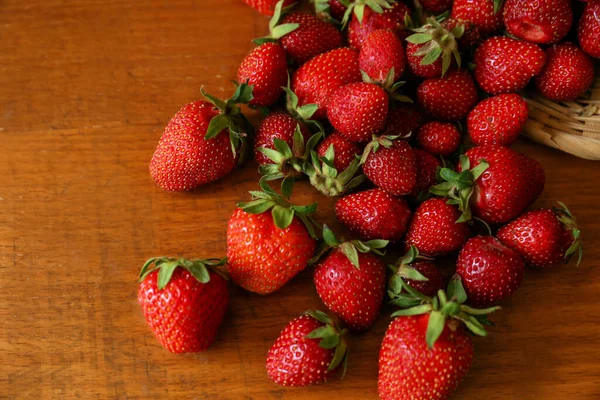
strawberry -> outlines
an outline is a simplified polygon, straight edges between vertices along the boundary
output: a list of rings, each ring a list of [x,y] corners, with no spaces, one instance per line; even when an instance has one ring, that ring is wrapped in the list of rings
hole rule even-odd
[[[324,226],[323,237],[326,244],[331,247],[331,251],[320,260],[314,269],[314,279],[316,290],[323,303],[345,323],[351,330],[365,330],[372,326],[378,316],[385,293],[386,279],[385,265],[378,255],[383,254],[377,250],[385,247],[388,242],[384,240],[375,240],[368,242],[353,241],[341,243],[336,239],[332,231]]]
[[[214,340],[225,314],[229,300],[227,284],[223,274],[215,267],[225,263],[226,260],[190,260],[161,257],[152,258],[145,263],[140,274],[140,284],[138,299],[147,323],[164,348],[173,353],[182,353],[199,352],[207,349]]]
[[[409,194],[414,190],[417,175],[415,158],[410,145],[404,140],[395,139],[391,137],[382,136],[375,139],[367,145],[362,157],[361,162],[365,176],[378,187],[396,196]]]
[[[335,212],[339,220],[351,230],[356,233],[364,240],[381,239],[393,241],[400,241],[406,232],[412,212],[404,199],[395,197],[380,189],[376,188],[347,195],[338,200],[335,206]]]
[[[417,142],[420,147],[429,153],[435,155],[448,156],[457,150],[461,142],[461,134],[454,124],[450,123],[444,123],[435,121],[431,121],[424,124],[419,130],[417,136]]]
[[[578,40],[582,50],[586,52],[589,55],[596,58],[600,58],[600,0],[591,0],[585,7],[578,25]]]
[[[478,27],[473,23],[469,21],[464,21],[456,19],[449,17],[442,22],[442,26],[448,31],[454,31],[457,27],[463,31],[462,35],[458,38],[456,38],[459,50],[467,52],[471,47],[476,45],[481,36],[481,33]]]
[[[292,89],[298,97],[300,106],[307,104],[318,104],[318,109],[313,116],[314,119],[321,120],[326,118],[329,98],[339,87],[349,83],[362,81],[358,63],[358,52],[349,48],[340,48],[319,55],[304,64],[293,74],[292,81]]]
[[[471,22],[476,25],[479,30],[482,34],[492,34],[501,30],[503,26],[502,11],[502,0],[454,0],[451,13],[451,17],[454,19]]]
[[[533,2],[526,0],[506,0],[503,11],[503,18],[508,32],[515,37],[539,44],[547,44],[556,43],[566,36],[570,29],[573,19],[573,12],[571,6],[571,0],[540,0]]]
[[[268,16],[272,16],[274,12],[276,5],[280,0],[243,0],[246,4],[255,9],[262,14]],[[289,6],[295,3],[295,0],[283,0],[283,7]]]
[[[289,204],[286,199],[291,193],[284,193],[283,197],[271,189],[265,182],[261,181],[262,192],[251,192],[254,201],[246,203],[240,203],[229,220],[227,232],[227,256],[229,265],[228,270],[233,281],[246,290],[265,295],[274,292],[283,286],[299,272],[305,268],[315,249],[316,243],[312,226],[308,216],[316,210],[316,204],[303,207]]]
[[[445,281],[439,269],[430,261],[431,259],[420,255],[418,249],[414,246],[410,246],[408,252],[394,264],[389,266],[392,272],[392,276],[389,280],[388,291],[392,304],[402,307],[415,304],[414,299],[410,298],[411,289],[415,290],[423,295],[432,297],[445,288]]]
[[[472,215],[488,223],[506,223],[521,214],[523,210],[533,203],[543,191],[545,180],[544,170],[537,161],[523,154],[501,145],[485,145],[469,149],[460,159],[460,163],[457,167],[457,172],[444,167],[440,172],[440,176],[445,182],[437,185],[430,191],[436,195],[449,197],[451,202],[458,205],[463,213],[461,220],[469,220]]]
[[[342,330],[325,314],[319,311],[309,311],[294,319],[287,324],[268,352],[266,363],[267,375],[276,383],[283,386],[306,386],[323,383],[334,376],[342,365],[345,374],[348,349],[344,337],[346,330]]]
[[[396,2],[389,7],[381,8],[379,12],[374,11],[369,7],[364,7],[364,13],[361,18],[356,16],[356,12],[352,17],[348,26],[348,42],[350,46],[357,49],[361,49],[363,43],[370,34],[377,30],[384,29],[388,29],[393,31],[402,39],[406,38],[405,29],[405,19],[410,13],[410,9],[404,3]]]
[[[417,129],[422,125],[425,119],[424,115],[418,108],[411,104],[398,104],[389,109],[385,128],[382,135],[387,136],[398,136],[402,138],[408,137],[411,133],[411,132],[416,134]]]
[[[452,6],[453,0],[419,0],[423,8],[424,9],[434,14],[440,14],[450,10]]]
[[[469,303],[478,307],[492,305],[508,297],[518,289],[523,279],[524,273],[524,262],[518,253],[502,244],[499,240],[491,236],[477,236],[470,239],[460,251],[457,262],[456,274],[461,278]]]
[[[467,127],[468,133],[472,141],[476,145],[491,144],[497,144],[508,145],[514,142],[523,129],[528,118],[528,104],[520,95],[511,93],[512,94],[502,94],[483,100],[472,109],[467,118]]]
[[[493,94],[509,93],[521,90],[527,86],[529,80],[541,72],[546,61],[546,56],[543,50],[536,44],[507,37],[497,36],[486,40],[476,51],[474,56],[475,68],[474,72],[475,78],[480,87],[487,92]]]
[[[580,235],[576,220],[569,210],[563,203],[559,202],[560,208],[534,210],[522,215],[499,229],[497,235],[498,239],[505,245],[517,251],[524,259],[527,264],[536,268],[544,268],[554,266],[563,261],[568,262],[574,254],[578,254],[578,265],[582,257],[582,251]]]
[[[347,6],[339,0],[311,0],[314,5],[315,14],[316,14],[318,18],[325,20],[332,23],[337,23],[342,20],[347,10]]]
[[[580,96],[590,88],[594,80],[594,65],[589,56],[573,43],[565,42],[551,47],[546,50],[548,60],[541,73],[535,80],[535,86],[539,93],[548,98],[555,101],[567,101],[574,100]]]
[[[389,74],[393,69],[392,82],[397,81],[404,71],[405,67],[405,57],[403,44],[393,31],[386,29],[377,30],[367,36],[359,53],[359,64],[360,70],[365,72],[372,80],[380,84],[384,84]]]
[[[417,169],[417,175],[416,184],[410,195],[417,197],[423,193],[427,193],[430,187],[437,183],[436,172],[442,165],[440,159],[432,155],[427,152],[417,148],[413,148],[413,155],[414,153]]]
[[[243,60],[238,70],[238,81],[246,83],[254,86],[254,99],[248,104],[254,106],[267,107],[272,105],[279,99],[283,92],[281,87],[286,85],[288,77],[287,63],[285,50],[277,44],[272,42],[267,42],[257,47],[249,54]]]
[[[335,157],[332,161],[337,171],[343,171],[350,166],[350,165],[362,152],[359,145],[347,139],[338,132],[333,132],[319,143],[316,150],[319,156],[324,157],[330,146],[333,146]]]
[[[388,96],[383,88],[373,83],[361,82],[356,82],[342,86],[338,89],[330,96],[327,111],[328,118],[332,125],[337,131],[348,139],[355,142],[366,142],[370,140],[372,135],[380,131],[384,128],[388,111]]]
[[[293,147],[294,133],[298,127],[302,135],[305,140],[310,137],[310,132],[305,123],[296,119],[287,113],[282,111],[277,111],[270,114],[262,120],[255,136],[254,145],[254,154],[256,162],[260,165],[269,164],[273,163],[260,149],[264,148],[275,149],[274,139],[278,139],[284,141],[289,147]]]
[[[418,104],[431,116],[436,119],[443,121],[455,121],[464,118],[478,101],[477,89],[470,73],[464,69],[448,72],[443,78],[431,78],[422,82],[418,88],[417,93]]]
[[[238,163],[239,155],[243,150],[245,141],[243,132],[251,131],[251,126],[241,112],[238,105],[252,100],[252,87],[242,83],[237,89],[232,98],[226,101],[219,100],[203,92],[209,101],[198,101],[187,104],[173,116],[167,125],[150,162],[150,174],[158,186],[169,191],[182,191],[189,190],[224,177],[234,169]]]

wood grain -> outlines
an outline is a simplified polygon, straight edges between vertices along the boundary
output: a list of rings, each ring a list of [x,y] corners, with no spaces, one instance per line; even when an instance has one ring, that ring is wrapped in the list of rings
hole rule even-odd
[[[379,345],[389,319],[383,315],[373,330],[353,337],[347,379],[305,389],[283,389],[270,382],[264,370],[265,353],[286,322],[309,307],[322,307],[311,284],[311,271],[305,270],[283,290],[265,298],[232,288],[233,300],[217,343],[205,353],[177,357],[163,350],[147,328],[136,301],[137,273],[143,260],[162,254],[215,257],[225,255],[226,221],[239,200],[247,199],[246,191],[255,187],[258,174],[251,163],[225,179],[190,193],[168,194],[155,186],[148,175],[148,162],[166,121],[184,104],[198,98],[201,84],[217,96],[229,95],[238,64],[251,47],[250,39],[265,33],[267,21],[238,0],[86,0],[0,0],[0,333],[0,398],[13,399],[279,399],[376,399],[377,358]],[[548,171],[548,186],[536,206],[550,207],[557,198],[566,201],[580,220],[585,237],[586,255],[581,267],[568,266],[547,271],[528,271],[523,287],[494,318],[498,325],[487,339],[476,339],[477,360],[455,399],[600,399],[600,339],[598,322],[600,282],[595,266],[600,255],[600,197],[598,164],[524,142],[516,147],[538,159]],[[299,185],[296,202],[320,201],[319,220],[332,222],[332,201],[316,195],[306,184]]]

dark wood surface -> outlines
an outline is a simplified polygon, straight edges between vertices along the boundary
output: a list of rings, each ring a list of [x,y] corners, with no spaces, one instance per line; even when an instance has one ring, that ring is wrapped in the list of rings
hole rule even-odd
[[[274,385],[265,374],[264,363],[267,350],[286,322],[309,307],[322,307],[311,284],[311,271],[306,270],[283,289],[265,298],[232,288],[232,303],[217,342],[206,353],[178,356],[163,350],[147,328],[137,303],[137,274],[143,261],[155,255],[224,256],[226,223],[237,201],[247,199],[246,191],[255,188],[257,173],[252,163],[223,180],[190,193],[171,194],[156,188],[148,174],[148,161],[165,124],[182,105],[198,98],[201,84],[217,96],[228,96],[238,63],[252,47],[250,39],[265,33],[267,21],[239,0],[147,0],[28,1],[0,0],[0,321],[0,398],[63,399],[257,399],[376,399],[378,349],[389,319],[384,315],[370,332],[351,336],[350,366],[346,379],[311,388],[285,389]],[[497,324],[488,338],[476,340],[476,360],[454,399],[600,399],[599,276],[595,266],[600,255],[600,212],[599,165],[523,141],[516,147],[538,159],[546,169],[549,183],[535,206],[548,207],[561,198],[579,218],[585,239],[585,257],[581,267],[568,266],[546,271],[528,271],[522,288],[493,319]],[[332,201],[317,195],[303,183],[293,199],[299,202],[320,201],[319,220],[332,222]]]

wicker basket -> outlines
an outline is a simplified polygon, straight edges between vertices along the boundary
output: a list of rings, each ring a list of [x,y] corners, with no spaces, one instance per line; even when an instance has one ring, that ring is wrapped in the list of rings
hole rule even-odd
[[[591,89],[582,97],[572,102],[553,102],[532,91],[525,92],[525,98],[528,102],[530,107],[530,115],[523,134],[532,140],[582,158],[593,160],[600,160],[600,68],[597,68],[596,79]]]

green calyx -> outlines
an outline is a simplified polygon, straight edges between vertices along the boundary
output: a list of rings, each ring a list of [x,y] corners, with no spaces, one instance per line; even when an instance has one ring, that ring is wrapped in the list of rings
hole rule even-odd
[[[232,151],[235,157],[238,151],[242,152],[245,146],[245,137],[253,132],[253,127],[247,119],[242,113],[239,105],[248,103],[254,98],[252,92],[254,87],[245,83],[239,84],[235,81],[236,90],[233,96],[229,99],[224,101],[206,93],[202,87],[201,92],[205,98],[217,108],[221,112],[211,119],[205,135],[205,140],[209,140],[215,137],[224,129],[228,129],[230,138]]]
[[[157,257],[148,259],[141,269],[139,281],[144,281],[148,275],[158,269],[157,286],[160,291],[165,288],[169,282],[176,268],[183,268],[192,274],[197,281],[204,284],[210,282],[210,275],[209,271],[213,271],[228,281],[227,275],[222,271],[215,267],[223,265],[227,262],[227,258],[219,259],[214,258],[210,259],[203,259],[189,260],[182,258]]]
[[[442,78],[450,67],[453,57],[459,69],[461,65],[461,59],[456,38],[457,39],[463,36],[465,28],[464,25],[458,25],[450,31],[443,27],[437,19],[432,17],[427,20],[427,24],[419,28],[413,29],[416,33],[405,39],[412,44],[422,45],[419,50],[412,54],[414,56],[422,56],[420,65],[430,65],[437,61],[442,56]]]
[[[334,165],[335,153],[333,145],[330,145],[323,157],[319,156],[316,151],[310,150],[311,162],[306,163],[304,167],[304,173],[309,177],[311,184],[323,194],[331,197],[340,195],[360,185],[366,178],[364,175],[358,173],[360,166],[358,159],[354,159],[346,169],[339,174]]]
[[[331,14],[331,8],[329,2],[331,0],[311,0],[311,3],[313,3],[316,16],[330,23],[335,25],[339,25],[340,21],[336,20]],[[341,1],[344,5],[348,6],[348,0],[343,0]]]
[[[503,6],[505,0],[493,0],[494,6],[494,14],[496,14],[502,10]]]
[[[342,27],[346,27],[353,13],[360,23],[362,24],[364,16],[365,8],[368,7],[372,9],[375,12],[380,14],[384,12],[384,9],[391,9],[394,2],[395,4],[395,0],[356,0],[350,4],[348,1],[342,3],[347,6],[347,9],[342,20]]]
[[[447,322],[451,320],[455,320],[463,323],[469,331],[478,336],[484,336],[488,335],[483,325],[492,325],[487,319],[487,315],[500,309],[500,307],[492,307],[484,309],[477,309],[463,304],[467,301],[467,296],[459,276],[455,275],[450,282],[446,291],[442,290],[438,291],[436,296],[432,298],[422,295],[423,299],[421,303],[416,305],[411,305],[407,308],[393,312],[392,317],[429,314],[429,320],[426,333],[426,341],[429,348],[431,349],[441,334]]]
[[[253,43],[259,45],[263,44],[267,42],[271,42],[276,41],[297,29],[300,25],[296,23],[279,24],[281,18],[294,7],[296,3],[284,8],[283,7],[284,0],[279,0],[274,9],[274,13],[272,17],[269,22],[269,35],[265,37],[254,39]]]
[[[369,83],[376,84],[382,87],[386,92],[391,99],[399,102],[408,103],[413,103],[413,100],[409,97],[405,95],[400,94],[399,91],[400,89],[406,82],[403,81],[395,82],[395,70],[393,66],[388,72],[386,76],[383,80],[371,78],[366,72],[361,70],[361,74],[363,82]]]
[[[559,220],[571,233],[573,237],[573,240],[570,246],[565,253],[564,257],[567,264],[573,256],[577,253],[577,265],[579,265],[583,256],[583,250],[581,238],[581,232],[578,226],[576,219],[565,204],[563,202],[557,201],[560,207],[554,207],[553,210]]]
[[[358,253],[368,253],[370,252],[381,256],[385,254],[384,248],[389,244],[389,240],[372,240],[364,242],[358,240],[346,241],[339,241],[332,230],[327,225],[323,225],[323,244],[311,262],[314,262],[326,252],[331,249],[338,248],[348,259],[355,268],[360,269]]]
[[[288,201],[291,196],[293,189],[293,180],[286,179],[281,183],[282,193],[281,195],[271,188],[265,180],[261,180],[259,183],[261,191],[252,191],[248,192],[252,195],[252,201],[239,203],[236,205],[241,209],[250,214],[261,214],[271,209],[272,218],[275,224],[279,229],[285,229],[291,225],[295,216],[299,218],[305,225],[311,237],[316,238],[314,227],[316,223],[309,215],[314,213],[318,207],[316,203],[306,206],[293,205]]]
[[[428,281],[428,279],[410,265],[412,263],[418,259],[431,260],[431,258],[421,256],[417,248],[411,245],[407,253],[403,256],[394,264],[388,265],[388,268],[392,271],[392,275],[389,280],[388,285],[388,294],[391,300],[391,304],[401,307],[411,307],[419,304],[423,301],[429,299],[411,287],[406,281],[408,279],[415,281]]]
[[[349,350],[345,338],[344,338],[348,331],[340,328],[338,323],[331,318],[326,314],[317,310],[308,310],[305,314],[326,325],[317,328],[308,334],[305,338],[312,339],[320,339],[319,346],[325,349],[335,349],[333,357],[329,365],[327,370],[332,371],[341,365],[343,366],[342,379],[345,375],[347,367],[347,359]]]
[[[373,135],[372,141],[366,146],[360,159],[359,165],[363,164],[367,161],[368,157],[371,153],[375,153],[382,147],[387,148],[391,148],[394,141],[401,137],[397,135],[391,136],[379,136]]]
[[[446,167],[439,170],[439,178],[442,182],[432,187],[429,191],[436,196],[445,197],[449,199],[447,203],[453,205],[457,205],[462,214],[456,222],[461,223],[473,219],[469,204],[473,191],[473,187],[477,179],[489,168],[489,164],[484,160],[479,160],[479,164],[470,170],[470,162],[467,156],[461,154],[460,160],[462,172],[457,172],[452,169]]]

